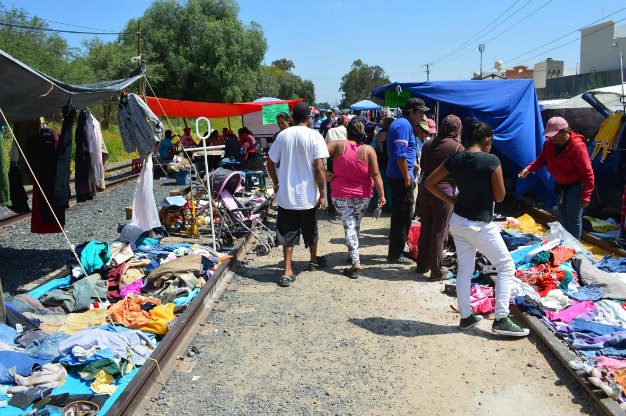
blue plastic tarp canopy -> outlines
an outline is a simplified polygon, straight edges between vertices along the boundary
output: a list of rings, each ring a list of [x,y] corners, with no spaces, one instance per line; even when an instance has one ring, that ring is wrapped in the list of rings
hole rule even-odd
[[[518,80],[495,80],[491,81],[471,80],[404,83],[396,82],[381,87],[371,92],[371,96],[385,99],[385,90],[395,90],[410,91],[412,96],[424,99],[427,106],[434,110],[436,102],[439,102],[439,120],[449,114],[455,114],[463,120],[470,116],[489,124],[494,132],[494,153],[500,158],[505,176],[516,182],[516,197],[530,191],[546,201],[553,201],[553,181],[545,168],[523,180],[517,178],[517,174],[537,157],[543,147],[544,140],[541,115],[533,80]]]
[[[349,109],[355,111],[379,110],[381,110],[381,106],[369,100],[362,100],[349,106]]]

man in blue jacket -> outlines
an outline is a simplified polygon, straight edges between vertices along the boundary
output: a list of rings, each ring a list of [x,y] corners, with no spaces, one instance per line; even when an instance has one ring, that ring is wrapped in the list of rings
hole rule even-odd
[[[422,99],[416,98],[410,98],[402,109],[402,116],[393,122],[389,129],[386,142],[389,157],[386,172],[391,191],[392,203],[392,211],[387,259],[388,263],[404,263],[408,265],[414,263],[409,259],[404,257],[403,254],[411,222],[411,208],[415,205],[414,192],[414,171],[416,167],[416,139],[413,132],[413,127],[418,125],[425,112],[429,110]]]

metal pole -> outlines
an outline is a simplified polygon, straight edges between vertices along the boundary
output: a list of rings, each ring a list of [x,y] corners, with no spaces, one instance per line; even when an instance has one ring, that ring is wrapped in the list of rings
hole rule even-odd
[[[207,150],[207,140],[210,135],[211,129],[210,120],[204,117],[199,117],[196,121],[196,133],[198,137],[202,140],[203,146],[202,145],[204,159],[205,171],[206,189],[207,187],[208,197],[209,211],[211,226],[212,240],[213,238],[212,246],[214,251],[216,251],[216,242],[214,222],[212,199],[208,161]],[[208,132],[206,136],[201,136],[199,125],[200,120],[206,120],[208,128],[207,129]]]
[[[480,77],[482,80],[483,74],[482,64],[483,60],[483,52],[485,49],[485,45],[486,44],[483,43],[479,44],[480,60]]]

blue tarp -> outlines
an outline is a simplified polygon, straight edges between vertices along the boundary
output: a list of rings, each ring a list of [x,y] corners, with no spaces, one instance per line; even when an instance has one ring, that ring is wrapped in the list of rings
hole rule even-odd
[[[369,100],[362,100],[349,106],[349,109],[355,111],[379,110],[381,110],[381,106]]]
[[[494,129],[494,153],[500,158],[505,175],[516,182],[516,195],[520,196],[529,191],[546,200],[553,200],[553,181],[545,168],[523,180],[517,179],[517,174],[537,157],[543,147],[544,140],[542,119],[533,80],[496,80],[490,81],[468,80],[466,81],[439,81],[412,83],[391,83],[372,91],[370,96],[384,99],[385,90],[400,88],[404,91],[410,91],[412,96],[422,98],[431,109],[435,109],[435,102],[439,100],[439,119],[452,112],[463,120],[469,115],[487,123]]]

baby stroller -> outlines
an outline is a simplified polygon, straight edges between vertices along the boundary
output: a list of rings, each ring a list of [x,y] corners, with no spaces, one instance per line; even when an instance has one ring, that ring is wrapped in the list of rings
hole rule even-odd
[[[268,254],[272,247],[274,247],[274,236],[272,231],[264,225],[261,219],[261,215],[260,210],[250,207],[244,207],[237,198],[233,196],[241,186],[242,178],[241,172],[229,170],[221,167],[210,173],[210,185],[213,198],[216,202],[217,207],[221,220],[216,231],[216,239],[223,241],[228,246],[235,238],[245,236],[251,233],[256,239],[256,245],[254,251],[261,256]],[[258,232],[254,232],[258,224],[262,228],[261,232],[266,231],[270,235],[264,238]]]

